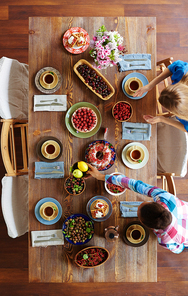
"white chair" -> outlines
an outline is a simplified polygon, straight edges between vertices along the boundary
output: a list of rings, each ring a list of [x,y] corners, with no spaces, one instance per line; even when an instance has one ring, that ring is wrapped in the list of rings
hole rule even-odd
[[[28,98],[29,80],[29,76],[28,65],[19,62],[19,61],[5,57],[0,58],[0,117],[4,119],[10,119],[14,118],[21,119],[28,119]]]
[[[9,177],[3,177],[2,182],[2,195],[1,199],[2,211],[7,228],[9,237],[15,238],[24,234],[28,231],[28,175],[21,175],[23,176]]]

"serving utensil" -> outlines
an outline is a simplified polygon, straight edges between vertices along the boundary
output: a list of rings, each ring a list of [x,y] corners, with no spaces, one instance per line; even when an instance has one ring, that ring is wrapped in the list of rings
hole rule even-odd
[[[54,166],[52,167],[40,167],[40,169],[60,169],[60,166]]]

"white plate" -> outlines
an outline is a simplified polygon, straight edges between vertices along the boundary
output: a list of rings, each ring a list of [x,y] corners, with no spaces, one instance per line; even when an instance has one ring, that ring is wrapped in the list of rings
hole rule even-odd
[[[128,167],[132,169],[139,169],[145,166],[149,159],[149,153],[147,148],[142,144],[138,142],[132,142],[128,144],[123,148],[122,153],[122,160],[124,164]],[[136,146],[134,145],[141,147],[143,150],[145,154],[145,156],[142,162],[141,163],[137,163],[133,164],[129,162],[126,158],[126,152],[129,147],[134,146]]]

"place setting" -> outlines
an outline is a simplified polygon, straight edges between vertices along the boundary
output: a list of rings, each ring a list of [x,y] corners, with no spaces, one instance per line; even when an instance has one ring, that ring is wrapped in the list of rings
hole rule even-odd
[[[131,142],[124,147],[121,154],[123,163],[128,167],[132,169],[139,169],[144,167],[147,163],[149,159],[149,154],[148,150],[144,144],[137,142]]]
[[[32,247],[45,247],[50,246],[63,245],[64,243],[64,238],[62,233],[62,229],[55,229],[53,230],[45,230],[35,231],[31,231],[31,237]]]
[[[42,93],[51,94],[57,91],[60,87],[62,83],[62,77],[59,71],[56,69],[52,67],[44,67],[38,71],[35,77],[35,84],[38,90],[42,92]]]

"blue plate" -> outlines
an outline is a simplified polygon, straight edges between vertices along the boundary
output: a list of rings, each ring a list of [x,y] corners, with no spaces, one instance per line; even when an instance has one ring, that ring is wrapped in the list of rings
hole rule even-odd
[[[97,222],[102,222],[106,220],[111,216],[113,208],[112,205],[111,201],[107,198],[103,196],[96,196],[92,198],[88,201],[86,208],[87,213],[91,219]],[[92,217],[90,209],[91,208],[91,204],[96,200],[99,200],[97,199],[103,200],[107,203],[109,207],[109,211],[105,217],[100,218],[96,218],[96,219]]]
[[[45,198],[44,198],[38,201],[38,202],[35,207],[35,215],[38,221],[43,224],[46,225],[51,225],[56,223],[61,218],[62,214],[62,208],[60,204],[56,199],[48,197],[47,197]],[[56,204],[58,208],[58,214],[56,218],[50,221],[48,221],[42,218],[40,214],[40,206],[44,203],[46,202],[52,202]]]
[[[143,98],[147,93],[146,91],[142,96],[138,97],[135,97],[131,96],[125,91],[124,86],[125,82],[130,78],[135,77],[139,78],[142,82],[144,87],[146,85],[149,83],[147,78],[142,74],[137,72],[134,72],[129,74],[123,79],[122,84],[122,89],[125,95],[131,99],[137,100]]]
[[[77,217],[81,217],[85,219],[85,221],[90,221],[92,224],[93,230],[94,228],[94,224],[92,220],[87,216],[83,214],[74,214],[70,216],[64,221],[62,228],[63,232],[66,227],[66,224],[65,223],[71,219],[73,219]],[[65,236],[64,232],[63,234],[66,240],[70,243],[74,245],[81,245],[85,244],[91,240],[94,234],[93,234],[91,238],[84,241],[85,242],[79,242],[75,243],[74,244],[72,240],[68,240],[70,239],[66,237]]]

